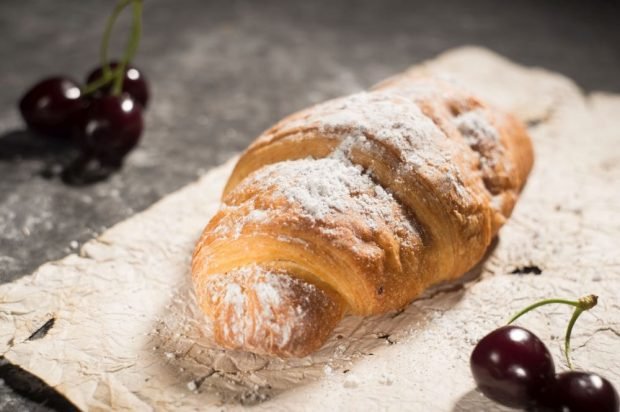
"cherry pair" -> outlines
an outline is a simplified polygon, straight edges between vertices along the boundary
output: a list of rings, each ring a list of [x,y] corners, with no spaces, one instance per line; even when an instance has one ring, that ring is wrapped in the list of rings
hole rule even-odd
[[[28,127],[44,135],[62,138],[75,142],[81,153],[79,157],[63,171],[62,178],[69,183],[87,183],[100,180],[121,166],[124,158],[137,144],[143,131],[143,112],[149,100],[149,88],[146,80],[141,72],[130,64],[136,54],[140,40],[142,24],[142,0],[117,0],[117,4],[107,21],[102,40],[100,54],[102,65],[91,72],[86,79],[86,84],[81,87],[76,81],[64,76],[51,77],[41,81],[28,90],[19,103],[20,112]],[[133,11],[132,27],[122,60],[110,62],[108,58],[108,47],[115,22],[124,9],[131,7]]]
[[[121,95],[110,94],[111,81],[87,95],[74,80],[66,77],[51,77],[37,83],[23,96],[19,103],[20,112],[28,127],[44,135],[74,140],[83,153],[95,157],[101,161],[119,163],[138,142],[143,129],[143,117],[142,112],[149,99],[149,91],[147,81],[137,68],[129,66],[125,69]],[[93,84],[102,78],[103,68],[99,67],[91,72],[87,79],[87,84]],[[117,70],[119,63],[111,63],[109,70]]]
[[[480,391],[490,399],[507,406],[544,412],[618,412],[620,403],[618,394],[612,384],[604,378],[594,373],[571,371],[556,375],[553,359],[548,349],[538,337],[528,330],[517,326],[507,325],[490,333],[479,341],[471,355],[470,362],[472,373]],[[535,307],[550,303],[563,303],[575,306],[575,314],[568,326],[565,341],[565,352],[569,366],[571,365],[568,353],[572,327],[580,313],[596,305],[596,296],[590,295],[577,301],[569,301],[554,299],[542,301],[527,308],[515,316],[509,323]]]

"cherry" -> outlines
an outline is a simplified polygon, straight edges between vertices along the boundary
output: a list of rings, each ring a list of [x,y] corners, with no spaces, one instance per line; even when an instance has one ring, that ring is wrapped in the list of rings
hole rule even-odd
[[[538,410],[543,411],[556,412],[589,412],[593,411],[602,412],[618,412],[620,408],[620,403],[619,396],[611,383],[606,379],[595,374],[586,372],[570,371],[558,375],[555,381],[541,396],[539,400],[540,407]]]
[[[555,373],[554,363],[548,350],[542,341],[535,335],[526,329],[516,326],[504,326],[490,333],[480,340],[472,353],[470,360],[470,366],[476,383],[483,394],[499,403],[511,407],[519,407],[524,408],[532,404],[539,393],[553,381]]]
[[[49,136],[70,138],[77,120],[88,106],[88,102],[83,98],[80,88],[74,81],[66,77],[57,76],[45,79],[36,84],[26,92],[19,102],[19,108],[22,116],[28,127],[38,132]]]
[[[142,72],[138,68],[128,65],[125,70],[122,91],[128,93],[136,101],[141,104],[143,108],[146,108],[150,96],[148,83]],[[87,78],[87,85],[100,79],[103,75],[103,70],[102,66],[100,66],[91,71]],[[109,93],[113,82],[111,81],[101,88],[99,90],[104,93]],[[111,70],[116,69],[120,63],[114,61],[109,64]]]
[[[88,156],[96,158],[104,164],[120,165],[124,156],[138,143],[143,129],[142,107],[134,101],[130,95],[124,93],[118,96],[106,95],[94,98],[81,123],[80,132],[81,130],[80,143],[84,153]]]

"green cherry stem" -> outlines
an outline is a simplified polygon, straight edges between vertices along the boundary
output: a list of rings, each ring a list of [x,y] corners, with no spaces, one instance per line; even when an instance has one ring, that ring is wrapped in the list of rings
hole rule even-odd
[[[108,52],[110,40],[113,28],[119,16],[126,7],[131,4],[133,0],[120,0],[115,7],[112,13],[108,18],[103,34],[100,52],[100,57],[102,68],[103,76],[101,77],[110,79],[111,75],[111,70],[109,66]]]
[[[116,71],[109,70],[107,76],[103,74],[100,78],[84,86],[82,91],[83,95],[87,95],[91,94],[108,83],[114,78]]]
[[[574,301],[562,299],[547,299],[545,300],[539,301],[533,304],[528,306],[513,316],[506,324],[511,324],[523,315],[539,307],[550,304],[563,304],[570,305],[576,307],[580,306],[578,301]]]
[[[596,306],[599,298],[595,295],[587,295],[575,301],[563,299],[548,299],[537,302],[525,308],[513,316],[506,324],[511,324],[523,315],[541,306],[552,304],[564,304],[576,307],[567,327],[565,337],[564,350],[567,363],[570,369],[573,369],[572,363],[570,359],[570,339],[573,327],[580,315],[584,312]]]
[[[101,77],[83,87],[83,94],[87,95],[92,93],[114,80],[112,94],[119,94],[122,89],[122,84],[125,69],[128,63],[135,55],[137,51],[140,39],[141,31],[141,26],[142,0],[119,0],[113,11],[106,22],[100,50],[100,56],[102,71]],[[114,69],[110,68],[108,56],[110,40],[114,26],[118,18],[125,8],[133,3],[133,18],[131,35],[122,62]],[[116,86],[120,82],[118,92],[116,92]]]
[[[119,95],[121,92],[124,78],[125,68],[135,55],[138,49],[140,41],[142,28],[142,0],[133,0],[133,24],[131,34],[123,57],[116,71],[117,72],[112,89],[112,95]]]
[[[569,355],[570,351],[570,338],[572,331],[574,325],[579,316],[585,311],[578,306],[574,311],[572,316],[567,327],[566,334],[565,333],[564,351],[566,359],[569,369],[573,369],[572,363]]]
[[[107,20],[102,39],[100,51],[100,57],[102,68],[102,74],[100,78],[84,86],[82,91],[84,95],[90,94],[107,84],[119,75],[117,70],[112,70],[109,65],[108,56],[109,44],[113,28],[120,14],[133,0],[120,0]]]

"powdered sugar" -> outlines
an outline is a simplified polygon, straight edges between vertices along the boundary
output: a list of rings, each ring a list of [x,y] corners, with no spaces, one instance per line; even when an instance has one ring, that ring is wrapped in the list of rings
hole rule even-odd
[[[268,212],[264,210],[258,209],[254,209],[246,216],[244,220],[247,222],[260,222],[266,220],[268,217]]]
[[[321,130],[326,133],[335,130],[347,130],[347,137],[354,137],[357,144],[362,143],[369,137],[388,144],[398,149],[403,158],[404,164],[410,167],[422,167],[430,164],[435,165],[444,164],[449,158],[449,153],[441,152],[441,147],[436,144],[436,140],[442,138],[440,131],[434,123],[424,114],[413,100],[388,91],[375,91],[358,93],[336,101],[328,102],[320,106],[306,121],[318,123]]]
[[[229,304],[233,307],[237,316],[242,316],[243,312],[243,308],[246,303],[246,298],[242,291],[240,286],[235,283],[228,283],[225,288],[225,292],[223,300]]]
[[[315,106],[305,115],[287,122],[281,126],[280,131],[288,129],[292,131],[300,128],[312,131],[316,129],[323,135],[338,136],[341,142],[340,146],[330,157],[349,159],[351,149],[360,149],[372,156],[377,144],[386,147],[389,152],[399,157],[399,162],[393,165],[395,181],[404,176],[420,175],[442,194],[458,196],[466,201],[471,198],[463,187],[460,170],[453,158],[455,152],[459,152],[458,142],[449,141],[431,118],[424,114],[414,99],[398,91],[390,89],[359,93]],[[300,138],[297,134],[293,133],[294,138]]]
[[[268,282],[264,283],[260,283],[255,285],[255,292],[259,302],[264,309],[267,309],[271,306],[278,306],[282,304],[282,300],[280,295],[278,291],[272,282]]]
[[[496,127],[489,121],[488,114],[481,110],[473,110],[460,115],[455,118],[455,123],[467,143],[479,156],[480,164],[484,179],[485,186],[493,196],[501,193],[502,183],[495,185],[491,182],[497,182],[497,177],[498,173],[495,169],[499,166],[503,170],[508,171],[512,169],[512,165],[509,158],[504,155],[504,149],[500,141],[500,135]],[[493,207],[497,210],[501,210],[501,200],[491,199]]]
[[[256,208],[248,212],[243,218],[236,220],[230,224],[220,224],[213,229],[213,234],[219,237],[230,237],[237,240],[240,237],[243,230],[246,225],[251,223],[256,224],[267,221],[269,218],[269,212],[270,211]],[[224,205],[220,206],[222,210],[227,209],[230,211],[238,209],[238,206]]]
[[[490,124],[485,115],[479,110],[474,110],[463,113],[454,119],[459,130],[465,138],[470,146],[474,146],[480,142],[478,141],[489,139],[497,142],[499,139],[498,133],[494,126]]]
[[[360,167],[336,157],[319,159],[306,159],[276,163],[265,167],[255,174],[248,184],[259,185],[265,190],[273,191],[274,195],[285,197],[290,205],[299,206],[304,214],[314,220],[326,220],[343,214],[359,216],[370,229],[377,229],[381,224],[393,227],[397,225],[413,230],[396,201],[388,192],[374,182]]]
[[[248,265],[224,274],[209,275],[207,287],[212,305],[219,309],[219,324],[223,325],[223,331],[226,338],[240,347],[249,345],[264,340],[272,341],[279,348],[284,348],[289,344],[294,334],[295,327],[301,327],[308,312],[299,304],[293,304],[293,285],[304,288],[309,294],[317,291],[315,286],[293,278],[283,273],[272,272],[258,265]]]

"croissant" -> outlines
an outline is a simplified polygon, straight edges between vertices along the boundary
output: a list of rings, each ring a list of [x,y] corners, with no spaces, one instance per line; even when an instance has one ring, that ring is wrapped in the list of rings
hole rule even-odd
[[[259,136],[240,158],[224,190],[221,207],[207,225],[196,246],[192,262],[192,279],[199,305],[212,321],[216,342],[226,348],[284,357],[302,357],[320,348],[345,314],[365,315],[380,314],[404,307],[431,285],[459,277],[478,262],[512,210],[533,163],[533,149],[524,125],[513,117],[484,103],[445,77],[420,76],[405,72],[381,83],[370,90],[322,103],[288,116]]]

